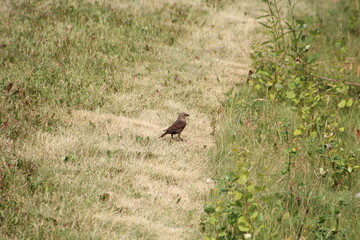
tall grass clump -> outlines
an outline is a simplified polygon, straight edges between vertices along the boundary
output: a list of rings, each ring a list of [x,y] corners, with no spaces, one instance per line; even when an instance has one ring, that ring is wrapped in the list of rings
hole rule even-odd
[[[322,30],[321,36],[318,40],[317,45],[313,50],[318,53],[317,69],[318,73],[324,76],[329,76],[356,83],[360,83],[360,58],[359,54],[360,36],[360,2],[357,0],[345,0],[343,1],[331,1],[331,5],[328,1],[307,1],[310,8],[315,10],[315,13],[307,17],[307,21],[311,21],[311,24]],[[320,49],[326,49],[326,51],[316,51]]]
[[[261,24],[269,39],[256,45],[252,54],[253,70],[249,72],[247,84],[226,102],[225,128],[219,137],[218,146],[223,156],[217,155],[216,159],[221,166],[231,165],[235,169],[220,180],[204,210],[208,213],[206,233],[208,239],[356,239],[360,232],[358,215],[360,152],[359,84],[354,67],[358,61],[358,52],[352,51],[360,48],[357,25],[353,23],[358,21],[357,15],[349,12],[359,11],[357,1],[341,1],[333,5],[326,5],[327,11],[334,12],[331,21],[328,15],[321,11],[311,13],[302,11],[304,5],[297,5],[294,1],[263,0],[266,9]],[[337,19],[344,24],[340,27],[332,26]],[[317,3],[303,2],[306,8]],[[337,48],[337,42],[341,42],[342,49]],[[354,64],[349,68],[349,58]]]

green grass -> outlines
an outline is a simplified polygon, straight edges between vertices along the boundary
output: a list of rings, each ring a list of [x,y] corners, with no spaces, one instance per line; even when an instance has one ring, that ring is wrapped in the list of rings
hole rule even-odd
[[[319,63],[319,71],[321,74],[334,75],[341,78],[341,80],[345,80],[359,83],[359,75],[357,75],[357,67],[359,66],[360,58],[358,48],[360,44],[360,19],[359,14],[360,10],[359,6],[360,4],[359,0],[331,1],[331,4],[326,4],[330,1],[314,1],[311,0],[307,1],[309,8],[313,9],[312,13],[308,14],[308,17],[313,20],[313,25],[321,30],[322,34],[319,36],[320,40],[314,50],[314,51],[318,51],[320,60]],[[328,65],[331,64],[331,69]],[[341,73],[338,72],[342,69]]]
[[[301,60],[295,65],[293,73],[286,75],[291,57],[276,51],[276,43],[282,41],[278,38],[271,47],[255,49],[258,58],[254,57],[254,67],[271,66],[253,70],[257,79],[263,80],[264,91],[258,91],[253,85],[244,83],[229,98],[224,104],[225,115],[216,139],[217,148],[212,159],[215,167],[214,174],[219,180],[205,208],[208,214],[206,234],[212,239],[244,239],[246,233],[251,233],[255,239],[356,239],[360,234],[358,187],[360,183],[359,173],[360,159],[359,137],[357,133],[360,125],[360,107],[358,103],[359,86],[350,86],[346,96],[355,100],[354,106],[344,109],[338,106],[340,94],[333,99],[328,86],[328,104],[322,106],[318,113],[326,120],[325,128],[316,127],[316,138],[308,136],[298,138],[294,133],[307,119],[297,110],[302,108],[285,97],[270,99],[273,92],[271,79],[280,79],[278,83],[287,84],[293,76],[302,76],[297,73],[296,65],[301,65]],[[317,62],[310,72],[316,75],[359,84],[358,72],[360,41],[358,22],[359,4],[354,1],[336,1],[332,4],[325,4],[330,1],[305,1],[296,6],[295,19],[305,19],[307,24],[305,31],[317,29],[320,33],[311,44],[309,55],[318,53]],[[333,143],[331,134],[327,134],[326,127],[335,121],[334,131],[342,126],[342,133],[336,133],[336,138],[340,139],[337,151],[327,144]],[[271,65],[271,58],[279,59],[280,66]],[[262,76],[257,70],[269,71],[269,78]],[[335,112],[327,108],[332,104],[336,104]],[[262,57],[266,58],[263,65],[257,63]],[[272,34],[275,29],[263,28]],[[290,48],[295,46],[294,41],[289,43]],[[341,166],[341,160],[347,163]],[[304,81],[311,81],[305,77]],[[339,170],[342,166],[345,171]],[[286,77],[282,79],[281,73]]]
[[[289,158],[288,150],[293,138],[292,134],[300,122],[293,110],[284,104],[275,105],[249,94],[252,90],[245,83],[240,90],[226,103],[226,117],[222,125],[222,130],[217,138],[217,154],[213,159],[218,178],[220,194],[214,194],[211,200],[215,204],[220,200],[230,204],[232,200],[226,200],[226,188],[223,184],[229,182],[228,177],[223,178],[222,176],[237,176],[236,171],[232,170],[239,160],[238,151],[247,151],[246,160],[250,165],[250,178],[256,186],[266,188],[255,195],[255,201],[259,206],[259,212],[263,213],[261,223],[265,226],[264,231],[256,237],[260,239],[296,239],[300,228],[303,224],[302,236],[307,238],[324,239],[331,229],[339,231],[334,235],[335,239],[355,239],[359,234],[358,199],[355,195],[359,192],[356,186],[360,185],[359,173],[353,174],[351,181],[351,188],[337,190],[332,188],[333,183],[329,172],[323,177],[320,172],[323,167],[322,163],[311,155],[312,151],[321,151],[324,147],[321,142],[305,142],[298,146],[299,152],[291,160],[291,172],[289,176],[286,171]],[[349,149],[358,149],[358,144],[353,136],[346,139]],[[355,118],[347,124],[351,126],[358,124],[359,119]],[[336,219],[339,219],[339,225],[336,229]],[[358,110],[355,110],[352,114],[358,114]],[[209,232],[218,230],[210,228]]]

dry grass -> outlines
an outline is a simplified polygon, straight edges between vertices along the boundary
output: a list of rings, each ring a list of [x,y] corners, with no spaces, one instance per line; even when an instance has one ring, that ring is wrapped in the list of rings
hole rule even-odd
[[[200,239],[201,235],[199,223],[202,215],[204,202],[211,186],[205,180],[211,176],[211,165],[208,160],[210,150],[214,148],[214,133],[221,114],[222,102],[225,98],[225,93],[244,79],[250,63],[247,53],[254,38],[256,3],[246,0],[217,9],[208,8],[202,1],[185,0],[181,1],[163,0],[165,1],[136,1],[125,4],[114,1],[110,2],[114,8],[127,8],[130,4],[134,12],[145,8],[133,7],[145,4],[151,10],[162,7],[165,3],[191,5],[198,9],[205,9],[210,12],[208,16],[200,18],[201,23],[185,26],[187,32],[175,46],[156,46],[153,51],[160,51],[161,55],[152,62],[143,62],[134,68],[116,72],[115,78],[122,78],[124,91],[111,95],[109,100],[103,106],[93,110],[74,110],[69,114],[63,114],[64,125],[51,133],[39,132],[24,144],[20,154],[42,166],[40,172],[51,177],[51,182],[57,189],[48,198],[48,202],[39,204],[34,212],[55,219],[58,225],[70,226],[70,232],[81,228],[76,238],[123,239]],[[174,120],[178,113],[184,111],[190,114],[188,125],[182,135],[185,141],[174,141],[167,137],[159,139],[162,130]],[[42,228],[40,223],[35,228]]]

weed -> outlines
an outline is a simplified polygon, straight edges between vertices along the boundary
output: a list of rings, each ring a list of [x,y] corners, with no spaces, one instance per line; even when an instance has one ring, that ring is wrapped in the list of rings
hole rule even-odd
[[[226,110],[225,130],[218,136],[218,152],[216,158],[220,167],[226,166],[225,172],[231,171],[231,179],[224,180],[232,187],[223,187],[224,181],[220,181],[218,188],[224,191],[215,191],[205,209],[208,215],[205,225],[205,232],[209,239],[242,239],[253,237],[260,239],[300,239],[304,238],[327,239],[357,238],[359,226],[356,217],[352,217],[356,201],[353,186],[358,183],[359,153],[354,130],[358,124],[359,108],[357,98],[358,86],[353,76],[347,75],[343,78],[344,67],[335,69],[321,62],[330,58],[326,51],[336,51],[333,46],[324,42],[338,42],[342,47],[335,65],[341,66],[350,54],[346,47],[357,44],[357,40],[349,42],[340,37],[344,32],[353,40],[356,33],[351,27],[356,18],[349,16],[348,27],[340,29],[341,34],[337,35],[327,30],[333,26],[321,27],[321,18],[328,21],[327,17],[313,17],[306,14],[300,15],[293,1],[287,1],[286,12],[281,1],[263,0],[267,8],[262,25],[269,35],[269,39],[256,46],[252,55],[255,71],[250,71],[248,81],[249,85],[231,95],[225,104]],[[263,191],[255,191],[251,200],[256,206],[255,210],[260,217],[254,220],[258,227],[253,227],[248,214],[248,199],[242,197],[248,188],[237,190],[237,197],[232,195],[234,181],[244,178]],[[246,149],[247,154],[246,159],[248,166],[245,172],[240,169],[229,170],[244,160],[230,154],[231,149]],[[358,10],[357,6],[345,1],[348,6]],[[322,73],[331,73],[331,76],[319,77]],[[339,8],[334,7],[331,11],[340,13]]]

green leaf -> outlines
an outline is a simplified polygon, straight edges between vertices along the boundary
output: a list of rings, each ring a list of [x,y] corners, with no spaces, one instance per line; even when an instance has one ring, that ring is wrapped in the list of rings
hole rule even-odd
[[[346,106],[349,107],[351,107],[353,104],[353,100],[351,99],[350,98],[347,102]]]
[[[247,232],[251,229],[249,227],[241,226],[242,225],[238,226],[239,230],[242,232]]]
[[[302,25],[306,24],[305,23],[305,21],[301,19],[296,19],[296,23]]]
[[[242,198],[243,194],[237,191],[235,192],[234,193],[234,199],[236,200],[240,200]]]
[[[247,180],[247,176],[245,175],[241,175],[237,181],[235,181],[239,184],[246,184]]]
[[[249,226],[248,220],[243,216],[242,216],[238,218],[238,223],[242,224],[240,223],[242,223],[246,225],[247,226]]]
[[[315,35],[315,36],[321,33],[322,32],[318,29],[314,29],[316,30],[311,30],[310,33],[311,35]]]
[[[254,192],[255,190],[255,185],[249,185],[251,186],[247,186],[246,189],[250,192]]]
[[[209,218],[208,221],[211,225],[215,225],[217,221],[217,219],[213,216]]]
[[[269,196],[262,198],[262,201],[267,202],[269,202],[273,200],[275,198],[272,196]]]
[[[310,55],[307,60],[307,63],[310,64],[316,61],[318,57],[318,53],[317,53]]]
[[[259,45],[266,45],[266,44],[274,42],[274,40],[269,40],[264,42],[263,42]]]
[[[346,100],[342,100],[338,105],[339,108],[344,108],[346,104]]]
[[[268,72],[262,71],[261,70],[255,73],[258,75],[262,75],[270,77],[270,74]]]
[[[245,217],[243,217],[243,216],[239,218],[238,221],[238,227],[240,231],[244,232],[248,232],[250,229],[250,225]]]
[[[269,29],[273,28],[272,27],[262,22],[260,22],[258,23]]]
[[[235,201],[240,200],[242,197],[242,193],[237,191],[235,192],[234,193],[234,197]]]
[[[215,211],[214,207],[211,206],[211,205],[207,205],[204,207],[204,211],[209,214],[216,212]]]
[[[320,216],[318,220],[317,219],[316,223],[321,224],[325,222],[326,218],[324,216]]]
[[[288,83],[288,85],[289,89],[294,90],[296,87],[295,83],[292,82]]]
[[[296,130],[295,130],[293,134],[295,135],[293,136],[298,136],[302,134],[302,131],[298,129]]]
[[[262,15],[258,17],[255,18],[257,19],[266,18],[272,15],[266,14],[264,15]]]
[[[260,212],[256,211],[251,215],[250,219],[253,220],[257,218],[259,214],[259,213]]]
[[[278,92],[279,91],[284,87],[280,84],[278,83],[276,85],[275,83],[275,88]]]
[[[135,139],[136,143],[141,143],[144,139],[140,136],[136,136]]]
[[[288,90],[287,95],[286,97],[290,99],[294,99],[296,96],[296,95],[293,91],[289,91]]]
[[[315,132],[311,132],[310,135],[311,138],[315,139],[317,137],[317,133]]]

